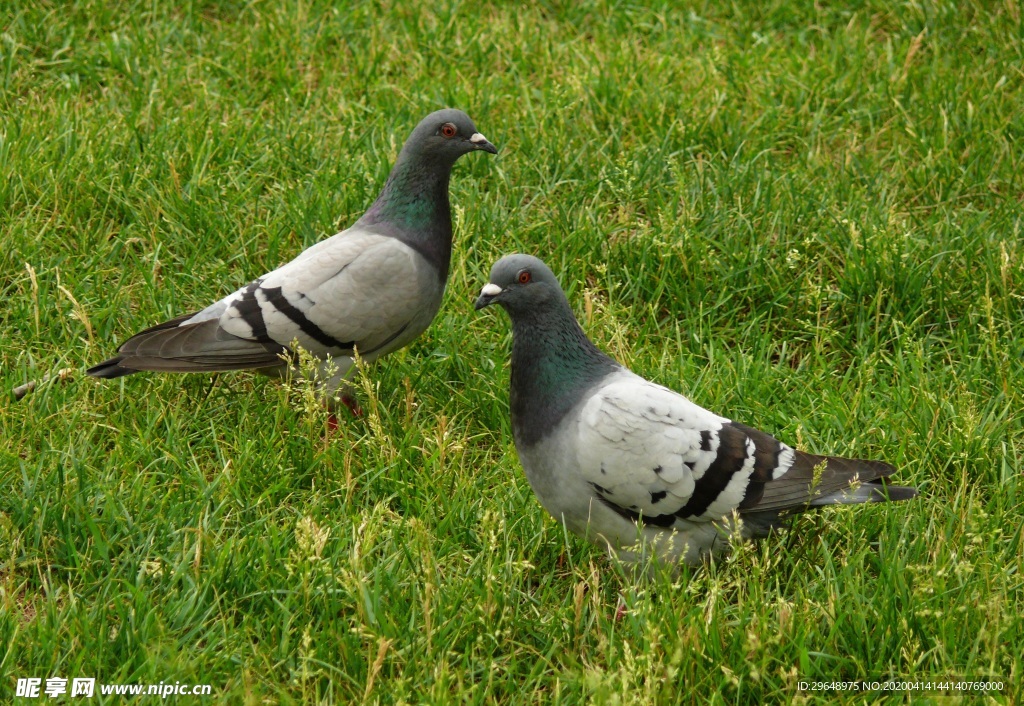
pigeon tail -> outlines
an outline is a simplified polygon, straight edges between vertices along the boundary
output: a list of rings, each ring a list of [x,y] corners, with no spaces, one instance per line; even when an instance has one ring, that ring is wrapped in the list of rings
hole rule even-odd
[[[917,496],[916,488],[891,485],[886,478],[897,471],[892,465],[879,461],[816,455],[796,450],[792,466],[777,478],[765,483],[763,492],[758,501],[748,507],[754,513],[772,510],[781,512],[832,505],[906,500]]]
[[[816,498],[809,503],[810,507],[881,502],[898,502],[912,499],[918,495],[917,489],[909,486],[890,485],[886,479],[878,479],[822,497]]]
[[[121,356],[115,356],[96,365],[87,369],[86,374],[93,377],[105,379],[113,379],[139,372],[138,370],[123,367],[119,364],[125,359]]]
[[[114,379],[142,371],[138,369],[127,367],[121,365],[129,356],[119,355],[108,359],[87,369],[86,374],[92,377],[104,379]],[[140,337],[154,332],[178,327],[182,323],[195,316],[195,312],[179,316],[172,319],[150,327],[143,330],[133,336],[121,346],[122,349],[134,340]]]
[[[765,510],[759,508],[752,511],[745,511],[741,513],[743,525],[751,539],[763,539],[773,531],[784,527],[792,514],[812,508],[839,505],[850,505],[867,503],[904,501],[912,499],[919,494],[915,487],[892,485],[885,476],[848,486],[838,491],[816,497],[805,504]],[[882,462],[868,461],[852,461],[848,459],[821,456],[817,459],[844,463],[863,463],[884,469],[886,476],[895,471],[893,467]]]

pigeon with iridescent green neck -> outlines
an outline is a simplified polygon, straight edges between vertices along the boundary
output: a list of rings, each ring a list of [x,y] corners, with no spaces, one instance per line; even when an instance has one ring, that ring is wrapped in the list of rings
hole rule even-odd
[[[459,157],[473,151],[498,151],[477,129],[467,114],[450,109],[434,112],[422,120],[405,143],[379,197],[353,226],[301,252],[294,260],[266,274],[197,313],[184,315],[140,332],[121,345],[116,356],[87,370],[89,376],[115,378],[141,371],[199,372],[253,369],[276,375],[287,369],[294,341],[321,361],[321,384],[328,395],[341,387],[352,368],[355,353],[368,362],[409,344],[427,328],[440,306],[449,271],[453,236],[448,190],[452,167]]]
[[[650,555],[666,563],[698,563],[702,558],[729,547],[730,534],[745,538],[764,537],[786,514],[817,506],[912,499],[916,489],[886,484],[895,468],[882,462],[813,455],[795,449],[762,432],[703,409],[680,394],[639,377],[600,351],[582,331],[555,276],[539,259],[524,255],[510,255],[497,262],[475,305],[478,309],[498,303],[510,314],[513,336],[510,405],[514,440],[524,471],[541,504],[571,531],[603,546],[629,563]]]

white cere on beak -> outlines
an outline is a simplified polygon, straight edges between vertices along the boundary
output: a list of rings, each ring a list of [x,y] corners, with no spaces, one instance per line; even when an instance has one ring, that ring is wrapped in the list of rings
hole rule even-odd
[[[481,296],[495,296],[501,293],[504,290],[499,286],[492,283],[488,283],[482,288],[481,292]]]
[[[486,137],[477,131],[476,133],[473,133],[469,140],[471,143],[478,144],[487,143],[488,141]]]

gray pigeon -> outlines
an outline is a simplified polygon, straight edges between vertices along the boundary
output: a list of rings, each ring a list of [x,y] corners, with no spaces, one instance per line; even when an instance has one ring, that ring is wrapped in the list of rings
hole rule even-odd
[[[751,538],[764,537],[788,513],[816,506],[910,499],[917,494],[916,489],[885,484],[894,467],[881,462],[812,455],[783,444],[767,434],[705,410],[679,394],[635,375],[599,350],[582,331],[555,276],[539,259],[524,255],[510,255],[497,262],[476,303],[477,310],[498,302],[511,317],[513,336],[510,402],[514,442],[527,477],[542,506],[573,532],[605,547],[628,563],[638,561],[649,553],[664,562],[693,564],[728,547],[730,534]]]
[[[320,359],[321,388],[330,395],[343,385],[353,363],[354,350],[368,362],[409,344],[425,330],[439,309],[449,272],[453,236],[448,191],[451,170],[458,157],[473,151],[498,152],[464,112],[450,109],[433,112],[421,121],[404,145],[379,197],[353,226],[303,251],[294,260],[263,276],[199,312],[181,316],[138,333],[120,347],[117,355],[87,370],[89,376],[115,378],[141,371],[198,372],[256,369],[277,376],[288,368],[282,356],[291,356],[293,340]]]

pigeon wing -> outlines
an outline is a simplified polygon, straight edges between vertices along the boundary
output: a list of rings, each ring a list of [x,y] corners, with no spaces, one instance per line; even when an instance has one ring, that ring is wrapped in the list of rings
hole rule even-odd
[[[311,248],[290,263],[266,275],[248,288],[239,291],[228,304],[220,320],[223,330],[243,338],[265,336],[283,346],[296,340],[305,348],[319,355],[351,355],[355,346],[364,357],[392,350],[396,342],[418,334],[429,324],[440,302],[444,285],[416,251],[399,240],[369,231],[349,230]]]

